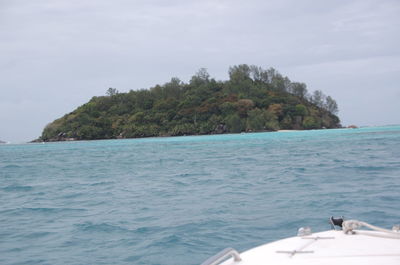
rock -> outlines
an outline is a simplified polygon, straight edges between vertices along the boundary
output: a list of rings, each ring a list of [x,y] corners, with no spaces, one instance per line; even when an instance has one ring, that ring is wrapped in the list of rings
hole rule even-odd
[[[28,143],[36,143],[45,142],[40,138],[33,140]]]
[[[221,124],[217,125],[214,131],[216,134],[221,134],[226,132],[226,125],[224,124]]]

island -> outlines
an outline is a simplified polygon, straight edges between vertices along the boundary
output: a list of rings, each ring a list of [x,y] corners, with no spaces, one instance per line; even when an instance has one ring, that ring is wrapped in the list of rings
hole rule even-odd
[[[95,96],[90,101],[47,125],[44,129],[41,136],[35,141],[61,141],[128,138],[167,136],[200,135],[230,133],[290,130],[328,129],[341,127],[338,115],[338,107],[336,101],[319,90],[308,93],[305,83],[293,82],[273,68],[265,69],[257,66],[244,64],[229,67],[229,80],[221,81],[211,78],[206,69],[202,68],[186,83],[177,78],[172,78],[169,82],[146,89],[134,90],[121,94],[116,88],[109,88],[104,96]]]

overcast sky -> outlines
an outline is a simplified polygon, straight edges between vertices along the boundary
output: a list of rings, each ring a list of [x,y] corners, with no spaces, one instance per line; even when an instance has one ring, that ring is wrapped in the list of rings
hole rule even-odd
[[[400,0],[336,0],[332,1],[282,0],[200,0],[142,0],[0,0],[0,140],[15,142],[29,141],[39,137],[45,125],[85,103],[93,96],[104,95],[108,87],[116,87],[120,92],[149,87],[169,81],[171,77],[177,77],[186,82],[201,67],[207,68],[211,76],[219,80],[226,80],[229,66],[245,63],[257,65],[266,68],[273,67],[292,80],[306,83],[309,91],[320,90],[337,100],[342,124],[373,125],[400,124]]]

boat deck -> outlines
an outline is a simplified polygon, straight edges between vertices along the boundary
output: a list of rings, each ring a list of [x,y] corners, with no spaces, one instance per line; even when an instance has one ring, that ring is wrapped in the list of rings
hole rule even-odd
[[[346,234],[342,231],[331,230],[323,232],[315,233],[302,237],[298,236],[277,241],[251,249],[240,254],[241,261],[234,261],[232,258],[220,264],[225,265],[265,265],[269,264],[274,265],[318,265],[363,265],[368,264],[391,265],[400,265],[400,238],[388,238],[386,233],[361,230],[363,231],[354,230],[357,234]]]

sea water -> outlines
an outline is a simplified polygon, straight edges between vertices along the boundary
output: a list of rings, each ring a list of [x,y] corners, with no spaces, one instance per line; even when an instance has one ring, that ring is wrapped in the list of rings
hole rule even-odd
[[[370,128],[240,134],[116,140],[67,142],[0,146],[0,264],[143,264],[190,265],[198,264],[228,246],[241,251],[275,240],[296,235],[298,227],[309,226],[315,231],[329,230],[328,218],[332,215],[361,220],[388,228],[400,221],[400,126]]]

